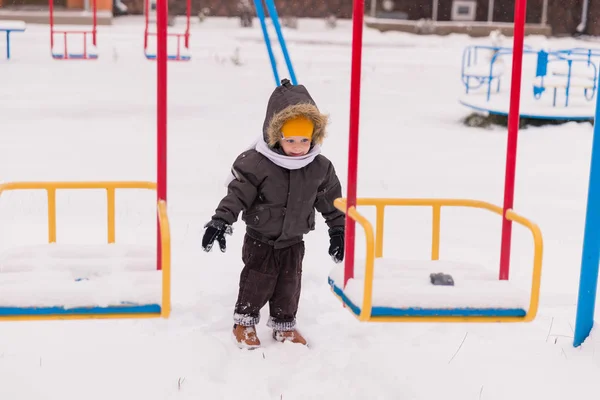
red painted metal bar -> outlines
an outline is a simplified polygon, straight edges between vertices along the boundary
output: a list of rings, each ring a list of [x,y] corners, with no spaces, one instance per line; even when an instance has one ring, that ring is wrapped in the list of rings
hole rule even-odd
[[[161,200],[167,201],[167,31],[168,9],[168,0],[157,0],[157,103],[157,203]],[[159,220],[157,215],[157,269],[161,270],[161,249],[160,242],[161,240]]]
[[[146,51],[148,45],[149,27],[149,6],[150,0],[145,0],[145,20],[144,41],[144,50]]]
[[[191,0],[187,0],[187,11],[186,20],[185,41],[185,48],[188,49],[189,47],[190,28],[191,12],[192,5],[191,4]]]
[[[84,32],[83,35],[83,41],[84,39],[83,46],[83,57],[86,58],[87,58],[87,34],[90,32]]]
[[[514,29],[513,52],[510,104],[508,120],[508,133],[506,159],[505,182],[502,229],[499,280],[507,280],[509,276],[512,228],[512,222],[505,217],[508,210],[513,208],[516,170],[516,157],[520,115],[519,108],[520,104],[522,64],[524,41],[524,34],[527,0],[516,0],[514,15]]]
[[[97,36],[97,0],[92,0],[93,14],[93,21],[92,42],[95,47],[97,44],[97,40],[96,42]],[[85,41],[85,37],[84,35],[84,39]]]
[[[364,12],[365,0],[354,0],[353,7],[353,26],[352,49],[351,74],[350,107],[349,142],[348,160],[347,193],[347,208],[356,207],[357,187],[358,153],[359,129],[360,94],[361,82],[362,43]],[[351,218],[346,218],[345,243],[345,253],[344,286],[354,275],[355,223]]]
[[[51,51],[53,50],[54,46],[54,23],[53,14],[54,8],[53,4],[54,0],[49,0],[49,17],[50,33],[50,37]]]

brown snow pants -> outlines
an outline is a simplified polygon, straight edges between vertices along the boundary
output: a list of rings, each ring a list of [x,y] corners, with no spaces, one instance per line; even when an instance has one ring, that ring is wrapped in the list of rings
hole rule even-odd
[[[267,325],[277,331],[287,331],[295,329],[295,325],[301,289],[302,266],[305,250],[304,241],[282,249],[276,249],[269,245],[253,238],[245,234],[242,251],[242,259],[245,265],[240,275],[238,298],[235,305],[234,322],[239,325],[250,326],[258,324],[260,317],[260,310],[269,302],[270,316]]]

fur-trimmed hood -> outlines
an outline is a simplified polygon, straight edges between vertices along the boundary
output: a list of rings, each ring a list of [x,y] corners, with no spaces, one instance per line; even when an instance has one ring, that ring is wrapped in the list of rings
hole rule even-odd
[[[272,94],[269,100],[263,128],[263,137],[265,141],[271,148],[275,146],[281,138],[281,128],[287,120],[301,115],[306,117],[313,121],[314,125],[314,130],[312,140],[313,144],[322,144],[326,134],[326,126],[328,122],[328,116],[320,112],[311,96],[303,85],[292,85],[288,79],[282,79],[282,85],[277,87]]]

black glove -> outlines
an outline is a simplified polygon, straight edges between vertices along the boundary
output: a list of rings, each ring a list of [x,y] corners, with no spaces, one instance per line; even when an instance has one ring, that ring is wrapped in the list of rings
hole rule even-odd
[[[213,219],[207,223],[204,227],[206,228],[202,241],[202,245],[203,249],[207,252],[211,251],[213,245],[215,240],[218,241],[221,252],[225,252],[226,246],[225,234],[232,235],[232,227],[224,221],[219,219]]]
[[[335,227],[329,229],[330,243],[329,254],[332,258],[334,262],[339,263],[343,261],[344,257],[344,247],[345,231],[345,227]]]

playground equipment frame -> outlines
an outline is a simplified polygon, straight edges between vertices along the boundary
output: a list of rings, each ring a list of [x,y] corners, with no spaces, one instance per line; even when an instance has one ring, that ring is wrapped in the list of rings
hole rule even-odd
[[[365,0],[355,0],[353,4],[353,27],[350,102],[350,114],[348,160],[348,185],[346,199],[337,199],[337,206],[351,217],[346,219],[345,242],[345,257],[343,287],[354,277],[356,226],[356,221],[352,216],[359,218],[356,208],[357,204],[357,189],[360,95],[361,79],[362,45]],[[509,119],[505,182],[504,205],[502,209],[502,237],[500,271],[499,276],[500,280],[507,280],[510,256],[511,223],[513,219],[517,218],[512,209],[513,205],[517,136],[519,127],[519,107],[525,18],[526,0],[517,0],[515,6],[514,51],[512,70],[511,101]],[[541,250],[541,234],[535,248]],[[535,316],[537,305],[536,299],[533,312],[527,314]],[[392,199],[399,202],[415,200],[403,199]],[[536,259],[541,264],[541,252]],[[520,318],[521,321],[532,320]],[[369,281],[365,277],[365,284]],[[345,204],[339,202],[343,200]]]
[[[190,28],[191,14],[191,0],[186,0],[186,27],[184,33],[166,33],[167,37],[177,37],[177,50],[175,56],[168,56],[168,60],[173,61],[188,61],[192,58],[188,54],[184,55],[181,54],[181,37],[184,41],[184,46],[187,51],[189,51]],[[148,46],[148,40],[149,36],[153,35],[149,30],[149,26],[150,20],[149,21],[150,7],[150,0],[144,0],[145,27],[144,34],[144,54],[148,60],[156,60],[158,56],[149,54],[147,50]],[[157,21],[158,19],[158,0],[157,1]],[[167,4],[167,21],[168,19],[168,2]],[[155,35],[158,36],[158,25],[157,27],[157,31]]]
[[[592,148],[586,216],[576,317],[573,346],[580,346],[589,335],[594,324],[595,300],[596,302],[600,257],[600,124],[595,123]],[[514,187],[516,168],[516,155],[520,114],[520,101],[522,66],[524,46],[524,32],[527,0],[516,0],[514,12],[514,30],[511,90],[506,157],[504,200],[502,211],[502,235],[499,279],[508,280],[510,257],[513,213]],[[364,15],[364,0],[355,0],[353,4],[353,27],[350,108],[349,146],[348,157],[348,180],[347,199],[339,199],[335,201],[345,200],[342,210],[348,214],[355,213],[357,204],[356,191],[358,153],[361,62],[362,50],[362,31]],[[355,239],[355,220],[347,217],[346,228],[345,270],[344,285],[353,277]],[[597,95],[595,121],[600,119],[600,101]]]
[[[574,348],[582,345],[590,334],[594,324],[595,305],[596,301],[600,256],[600,123],[600,103],[599,96],[596,96],[596,105],[592,144],[586,212],[580,274],[579,286],[573,344]]]
[[[97,0],[92,0],[92,30],[56,30],[54,23],[54,0],[49,0],[49,14],[50,36],[51,54],[54,59],[63,60],[71,60],[75,59],[80,60],[94,60],[98,58],[97,54],[90,54],[87,47],[87,35],[91,33],[92,39],[92,44],[95,48],[97,45]],[[83,54],[74,54],[70,55],[68,51],[67,40],[67,36],[70,34],[83,34]],[[63,53],[61,54],[54,53],[54,42],[55,44],[54,35],[57,34],[63,34],[64,46]]]
[[[168,318],[170,314],[171,277],[170,272],[171,251],[170,246],[170,229],[167,214],[167,14],[167,0],[157,0],[157,171],[157,183],[147,182],[17,182],[1,184],[0,191],[23,189],[38,189],[47,191],[48,199],[48,236],[51,243],[56,239],[56,226],[55,195],[57,189],[105,189],[107,193],[107,203],[108,243],[114,242],[116,235],[114,230],[115,218],[115,207],[114,198],[116,189],[130,188],[157,189],[157,214],[156,218],[157,234],[157,269],[162,271],[162,299],[160,307],[149,305],[134,306],[134,311],[127,307],[83,308],[67,310],[60,307],[52,307],[39,312],[34,309],[6,310],[5,315],[0,315],[0,320],[40,320],[108,318],[146,318],[159,317]]]
[[[502,235],[499,276],[501,280],[507,280],[509,271],[512,225],[512,221],[506,217],[506,213],[513,208],[517,142],[519,126],[519,112],[521,85],[522,59],[524,46],[524,33],[526,6],[526,0],[516,0],[515,7],[514,37],[510,109],[508,121],[508,137],[506,157],[505,183],[502,228]],[[347,205],[348,209],[356,206],[358,154],[360,96],[363,24],[364,16],[364,0],[355,0],[353,7],[353,30],[350,102],[349,146],[348,159],[348,176]],[[355,241],[355,221],[348,217],[346,229],[345,274],[345,283],[353,276]]]
[[[290,77],[291,82],[295,85],[298,84],[297,79],[281,28],[277,11],[273,0],[264,0],[272,21],[286,64]],[[264,9],[262,3],[263,0],[253,0],[255,5],[257,16],[259,19],[264,39],[271,65],[276,85],[276,86],[280,86],[280,78],[273,50],[271,44],[266,23],[266,18]]]
[[[157,217],[159,222],[161,258],[160,262],[162,266],[161,305],[152,304],[98,307],[78,307],[67,309],[58,306],[50,307],[0,307],[0,321],[15,320],[87,319],[110,318],[148,318],[159,317],[168,318],[171,306],[170,229],[165,200],[159,200],[157,204]],[[61,190],[79,190],[102,189],[106,190],[107,202],[107,243],[116,243],[115,222],[115,191],[123,189],[142,189],[155,190],[157,185],[152,182],[125,181],[127,182],[13,182],[0,184],[0,197],[3,192],[18,190],[43,190],[47,192],[48,216],[48,243],[57,243],[56,191]]]
[[[503,215],[502,208],[487,202],[467,199],[428,199],[362,198],[357,199],[357,205],[364,206],[374,206],[376,210],[376,228],[374,233],[372,224],[354,208],[347,209],[345,199],[339,198],[334,201],[335,207],[341,211],[346,212],[349,218],[361,225],[365,233],[366,245],[366,253],[364,285],[362,304],[360,308],[347,299],[342,299],[345,305],[349,305],[353,312],[360,321],[383,322],[531,322],[537,314],[539,301],[542,265],[543,244],[542,235],[538,226],[527,219],[510,210],[506,213],[506,217],[530,230],[534,245],[532,277],[528,311],[509,309],[503,309],[503,315],[498,315],[497,311],[490,308],[478,307],[467,309],[454,309],[450,308],[442,310],[395,309],[395,315],[372,316],[373,308],[372,301],[375,258],[383,258],[383,248],[385,209],[391,206],[432,207],[432,223],[431,260],[439,260],[440,244],[441,208],[446,207],[467,207],[487,210],[499,215]],[[334,287],[334,293],[339,296],[344,292]]]

